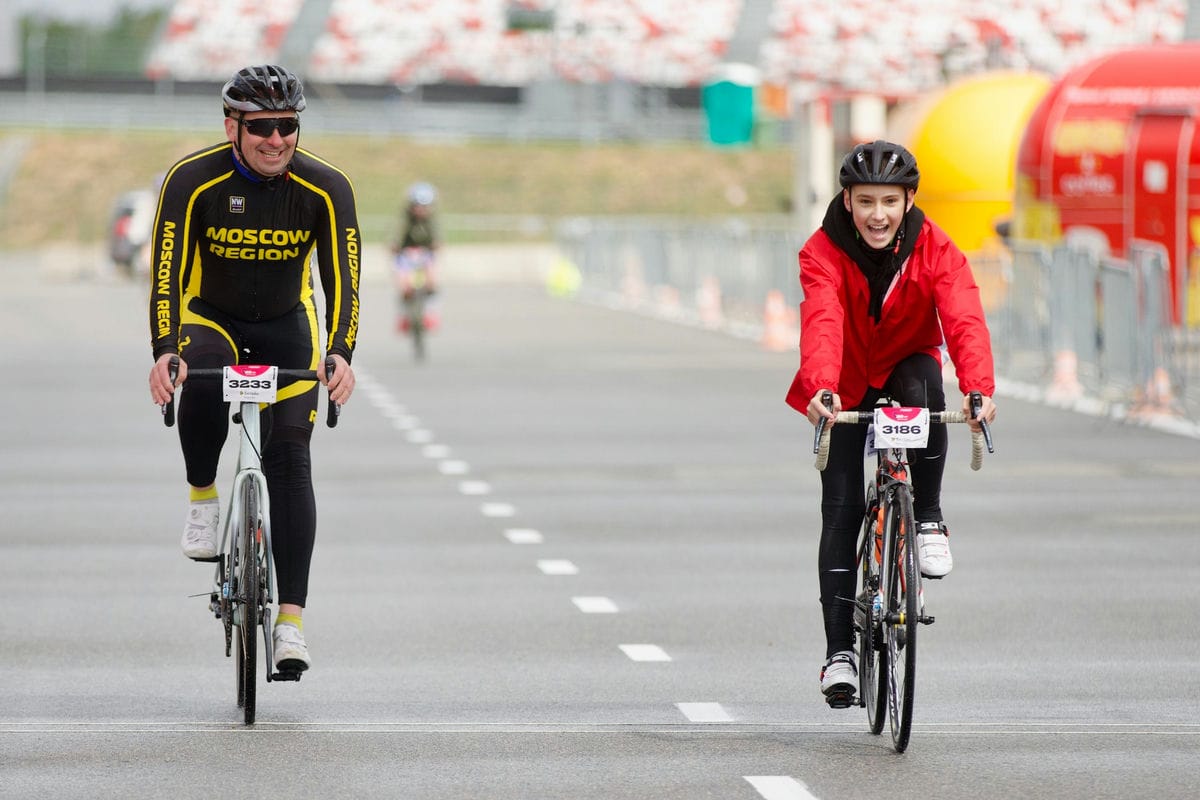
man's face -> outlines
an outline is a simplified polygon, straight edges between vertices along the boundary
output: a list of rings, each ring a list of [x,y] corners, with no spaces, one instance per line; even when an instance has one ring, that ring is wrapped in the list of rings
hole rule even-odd
[[[284,137],[276,127],[266,135],[256,135],[245,124],[258,120],[299,119],[294,112],[257,111],[243,113],[240,119],[236,117],[226,117],[225,124],[227,139],[237,145],[240,127],[240,151],[247,167],[262,175],[272,177],[283,173],[293,157],[298,139],[298,128]]]
[[[886,248],[893,240],[906,212],[912,203],[914,192],[898,185],[879,185],[865,184],[850,187],[842,192],[846,208],[851,212],[855,226],[864,242],[873,249]]]

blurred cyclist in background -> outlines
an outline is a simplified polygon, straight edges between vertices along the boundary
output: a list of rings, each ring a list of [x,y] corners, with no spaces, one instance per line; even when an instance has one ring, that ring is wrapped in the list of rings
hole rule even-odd
[[[880,140],[851,149],[840,168],[841,191],[830,203],[820,229],[809,238],[799,253],[801,304],[800,366],[785,400],[815,425],[822,416],[831,421],[843,408],[869,412],[883,394],[904,405],[945,411],[941,348],[945,344],[956,369],[965,414],[971,414],[968,394],[977,391],[983,395],[982,417],[990,422],[995,418],[993,362],[990,339],[977,285],[965,255],[914,203],[920,176],[914,156],[900,145]],[[827,649],[819,683],[830,707],[851,706],[858,682],[854,646],[853,614],[856,583],[856,543],[865,510],[864,465],[865,425],[832,425],[828,466],[821,474],[822,492],[818,571]],[[922,574],[938,579],[951,572],[952,560],[940,500],[947,441],[945,425],[932,425],[927,447],[908,451]],[[822,404],[824,393],[832,393],[832,410]]]
[[[437,252],[440,247],[440,239],[435,216],[436,190],[429,182],[417,182],[408,188],[399,237],[393,247],[395,280],[400,301],[398,328],[399,332],[407,332],[411,325],[407,305],[415,291],[423,291],[428,298],[434,295],[437,287]],[[431,330],[437,326],[437,314],[427,300],[424,306],[424,328]]]
[[[264,65],[241,69],[222,89],[225,141],[184,157],[166,173],[152,235],[155,267],[149,301],[149,319],[154,362],[149,378],[152,399],[162,405],[174,392],[168,364],[179,358],[179,433],[189,487],[189,502],[182,539],[183,554],[199,562],[217,559],[219,509],[215,478],[230,419],[219,382],[187,381],[188,368],[216,368],[242,363],[315,370],[336,404],[347,402],[356,382],[350,363],[358,334],[361,242],[352,183],[339,169],[299,146],[300,112],[307,107],[300,79],[283,67]],[[276,669],[304,670],[311,664],[301,627],[316,529],[316,507],[311,474],[310,446],[318,400],[317,381],[280,382],[278,401],[265,410],[262,461],[268,486],[279,604],[273,635]],[[313,293],[313,255],[325,298],[326,347],[323,352]],[[335,364],[332,375],[325,372],[326,353]]]

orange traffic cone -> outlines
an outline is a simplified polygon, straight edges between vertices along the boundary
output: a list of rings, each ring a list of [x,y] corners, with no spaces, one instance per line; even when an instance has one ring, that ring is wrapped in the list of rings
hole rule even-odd
[[[721,304],[721,296],[719,283],[714,276],[705,276],[698,287],[696,293],[696,304],[700,322],[702,326],[713,329],[718,328],[723,324],[723,316]]]
[[[774,351],[784,351],[798,347],[799,333],[796,321],[797,313],[788,307],[782,292],[776,289],[768,291],[764,312],[764,320],[762,342],[764,348]]]
[[[1077,354],[1069,349],[1056,352],[1054,376],[1052,384],[1048,389],[1045,396],[1048,402],[1059,404],[1070,404],[1079,399],[1083,393],[1083,387],[1078,378]]]

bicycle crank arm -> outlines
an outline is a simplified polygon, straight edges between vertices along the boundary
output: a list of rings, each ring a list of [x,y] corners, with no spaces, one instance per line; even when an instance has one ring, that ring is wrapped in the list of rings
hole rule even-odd
[[[925,625],[929,625],[935,622],[935,616],[925,615],[923,614],[919,616],[918,620],[921,624]]]

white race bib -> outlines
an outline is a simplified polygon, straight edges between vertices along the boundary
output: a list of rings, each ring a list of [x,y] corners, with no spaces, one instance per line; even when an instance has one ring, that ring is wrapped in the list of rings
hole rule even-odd
[[[874,432],[874,446],[879,449],[888,448],[922,448],[927,445],[929,430],[929,410],[925,408],[899,407],[886,406],[875,409]]]
[[[233,402],[247,402],[272,403],[276,401],[277,383],[277,366],[244,365],[224,366],[223,375],[223,400]]]

